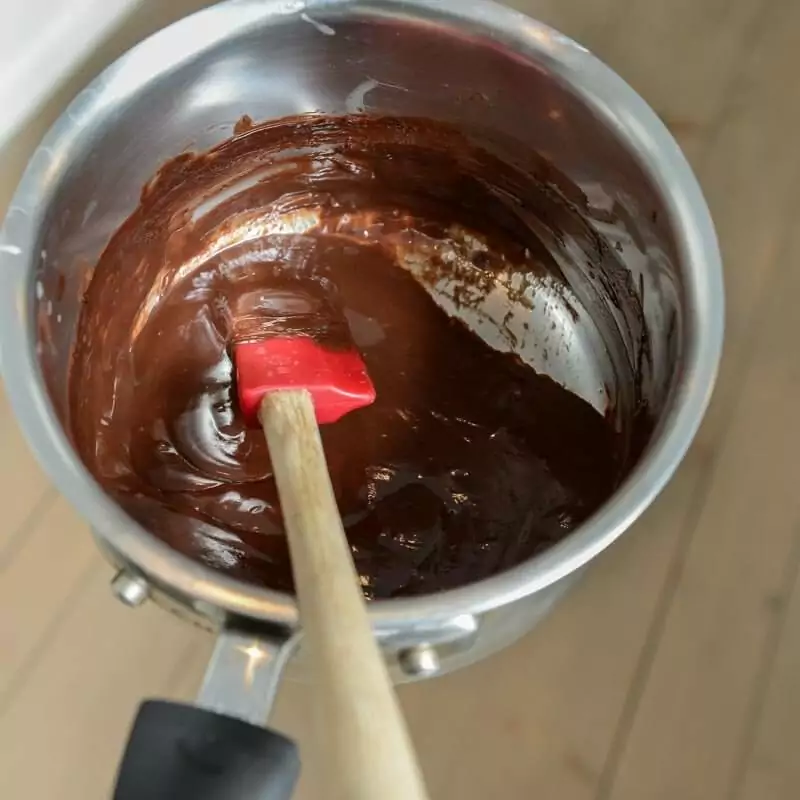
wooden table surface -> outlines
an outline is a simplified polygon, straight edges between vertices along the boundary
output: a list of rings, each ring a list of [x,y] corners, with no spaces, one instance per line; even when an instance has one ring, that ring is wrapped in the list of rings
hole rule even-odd
[[[724,253],[728,300],[727,345],[718,389],[699,437],[674,481],[632,532],[603,556],[578,588],[539,629],[503,654],[452,676],[401,690],[434,800],[796,800],[800,795],[800,470],[798,466],[800,394],[800,192],[800,2],[790,0],[518,0],[514,4],[580,40],[621,73],[651,104],[673,130],[701,179],[717,225]],[[96,553],[85,525],[43,477],[20,436],[5,398],[0,396],[0,481],[4,510],[0,533],[0,796],[5,800],[89,800],[107,797],[127,727],[142,696],[192,697],[209,653],[210,638],[151,606],[130,612],[110,597],[108,568]],[[0,208],[5,206],[29,151],[66,98],[117,52],[198,2],[176,0],[166,10],[150,1],[13,144],[0,161]],[[305,741],[307,710],[301,687],[286,685],[275,721]],[[314,781],[313,756],[308,756],[301,799],[325,797]]]

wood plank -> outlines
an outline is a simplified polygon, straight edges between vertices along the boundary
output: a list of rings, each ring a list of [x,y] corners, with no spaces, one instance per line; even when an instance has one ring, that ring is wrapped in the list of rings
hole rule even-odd
[[[682,498],[697,481],[703,460],[702,454],[683,482],[662,503],[665,519],[659,536],[651,528],[647,539],[630,537],[608,557],[608,564],[626,561],[619,553],[631,546],[630,566],[619,574],[610,568],[606,580],[620,591],[610,597],[606,587],[593,590],[595,570],[576,594],[565,607],[547,625],[552,632],[544,642],[537,644],[547,633],[547,626],[514,649],[492,661],[438,682],[405,689],[403,695],[415,733],[422,742],[426,769],[438,796],[455,796],[451,781],[454,765],[463,768],[460,748],[464,741],[451,735],[455,727],[488,735],[498,718],[492,715],[484,729],[481,723],[486,711],[499,707],[499,715],[514,715],[508,734],[527,733],[541,742],[551,735],[553,726],[562,730],[554,748],[541,747],[541,756],[532,769],[518,771],[513,781],[514,787],[523,792],[530,781],[543,779],[561,798],[564,781],[580,797],[591,796],[593,776],[599,771],[641,642],[667,570],[686,506]],[[476,763],[457,790],[463,796],[480,796],[487,789],[485,780],[500,781],[510,751],[507,737],[501,737],[496,748],[489,743],[491,755],[487,764]],[[283,691],[275,722],[308,738],[304,722],[302,689],[289,685]],[[588,683],[585,679],[591,663],[583,644],[593,637],[606,656],[604,669],[593,669]],[[535,693],[534,711],[541,706],[547,724],[534,715],[520,715],[520,699]],[[561,728],[573,705],[588,708],[587,715],[578,715],[565,731]],[[557,620],[569,615],[574,630],[571,636],[561,637]],[[204,667],[204,653],[196,654],[194,682]],[[633,614],[626,614],[626,625],[619,625],[619,610],[633,607]],[[493,677],[497,660],[507,665],[499,680]],[[620,645],[607,648],[606,629]],[[557,19],[549,20],[572,35],[578,35]],[[599,726],[585,724],[595,716],[607,723]],[[528,660],[539,668],[531,681]],[[314,797],[313,775],[305,791]],[[573,726],[577,731],[578,745],[572,750]],[[629,617],[641,612],[640,627]],[[598,601],[604,625],[597,625]],[[550,756],[566,751],[562,762]],[[663,540],[663,549],[652,545],[654,539]],[[565,667],[570,671],[570,680],[562,680]],[[582,688],[574,702],[571,697],[576,688]],[[553,697],[553,686],[563,687]],[[588,741],[589,756],[582,755]],[[487,686],[494,689],[483,699]],[[580,610],[569,612],[574,602]],[[454,714],[459,724],[451,724]],[[647,522],[639,529],[649,530]]]
[[[773,15],[768,30],[746,61],[746,68],[711,142],[700,176],[720,238],[725,271],[727,315],[725,355],[712,408],[699,436],[707,445],[721,438],[730,419],[731,405],[739,395],[739,374],[754,354],[755,335],[763,321],[763,305],[773,290],[773,284],[788,262],[780,249],[786,247],[786,233],[797,220],[796,186],[800,176],[800,160],[796,132],[800,123],[800,93],[786,90],[786,76],[794,73],[800,63],[796,50],[796,32],[800,23],[800,4],[783,2]]]
[[[737,73],[743,49],[750,47],[769,6],[762,0],[674,0],[670,3],[636,2],[629,4],[613,28],[607,44],[599,52],[666,120],[677,127],[701,129],[712,124]]]
[[[440,781],[434,787],[454,798],[485,798],[495,793],[510,797],[557,797],[562,800],[592,797],[653,615],[668,577],[671,564],[681,549],[681,537],[691,506],[687,500],[705,467],[705,454],[697,451],[653,508],[628,536],[591,567],[581,585],[541,627],[513,648],[450,679],[451,689],[433,684],[413,688],[408,707],[412,722],[427,751],[433,749],[430,764]],[[465,762],[463,748],[466,738],[479,759]],[[520,758],[520,742],[524,742],[525,758]]]
[[[739,399],[731,427],[720,449],[718,461],[649,677],[607,796],[615,800],[688,800],[726,797],[750,719],[749,711],[763,662],[778,623],[776,612],[794,576],[786,570],[793,557],[800,514],[800,496],[797,491],[796,453],[800,447],[800,427],[796,425],[797,399],[800,394],[800,363],[789,344],[800,337],[800,322],[793,307],[800,287],[800,270],[782,269],[768,306],[762,309],[762,326],[747,373],[740,376]]]
[[[800,646],[800,584],[796,576],[779,633],[774,661],[767,665],[769,679],[764,688],[764,705],[754,709],[753,728],[745,740],[741,755],[741,769],[732,782],[731,800],[795,800],[800,794],[800,764],[797,757],[798,743],[800,739]],[[776,598],[777,605],[783,598]]]
[[[490,796],[493,791],[510,798],[528,798],[535,789],[538,796],[580,800],[591,799],[663,586],[667,581],[691,512],[686,501],[706,470],[709,454],[695,451],[666,491],[630,534],[598,561],[578,587],[543,625],[515,646],[485,662],[441,679],[401,688],[400,693],[433,797],[469,800]],[[297,800],[311,800],[325,795],[315,776],[315,743],[310,724],[311,715],[304,686],[288,681],[283,685],[271,724],[295,737],[301,746],[305,768]],[[206,641],[192,654],[175,689],[175,696],[187,699],[194,697],[208,659],[210,644]],[[519,758],[520,746],[525,747],[525,758]]]
[[[542,626],[514,647],[485,662],[435,681],[403,687],[400,694],[434,798],[484,798],[495,790],[508,797],[528,797],[534,786],[543,797],[556,796],[561,800],[591,799],[654,608],[684,528],[684,495],[696,484],[706,465],[698,452],[638,526],[590,571],[581,585]],[[298,800],[323,796],[314,771],[315,744],[310,725],[310,711],[303,686],[287,682],[282,688],[272,724],[298,738],[306,767]],[[182,697],[193,697],[208,656],[207,647],[196,653],[175,694]],[[481,758],[464,758],[465,746]],[[527,757],[519,759],[520,742],[524,742]]]
[[[796,501],[784,508],[785,525],[790,527],[795,549],[787,560],[785,588],[769,600],[776,619],[770,630],[771,638],[764,651],[759,679],[751,697],[749,725],[742,738],[736,766],[731,777],[731,800],[795,800],[800,794],[800,765],[797,759],[797,743],[800,739],[800,616],[800,504]],[[785,273],[797,274],[796,266],[800,260],[800,231],[796,228],[782,264],[789,265],[775,290],[776,299],[768,310],[769,316],[782,315],[783,336],[796,337],[800,328],[788,293],[797,290],[800,280],[786,276]],[[779,363],[775,369],[785,369],[796,399],[800,390],[800,358],[790,356],[787,351],[786,363]],[[755,354],[757,361],[774,358],[772,350],[759,347]],[[781,448],[785,452],[793,446],[790,439]],[[781,469],[781,463],[775,463],[772,469]],[[769,532],[765,526],[759,532]],[[774,336],[773,348],[777,343]]]
[[[780,261],[776,247],[788,215],[780,212],[797,176],[791,169],[797,105],[784,101],[786,74],[793,75],[793,63],[775,33],[760,52],[767,63],[746,67],[730,112],[720,124],[717,111],[740,59],[736,48],[757,35],[746,25],[755,6],[734,1],[730,18],[717,2],[661,7],[643,2],[620,21],[613,47],[589,43],[638,86],[675,129],[689,151],[701,153],[698,143],[713,129],[715,146],[703,163],[703,181],[716,214],[728,260],[732,339],[720,396],[701,444],[666,495],[647,520],[600,561],[583,584],[545,625],[509,652],[461,674],[402,691],[436,797],[485,797],[491,790],[505,797],[589,798],[593,794],[631,679],[649,675],[647,647],[657,644],[659,628],[645,641],[650,619],[666,611],[667,638],[656,651],[655,675],[707,662],[697,657],[663,661],[664,647],[675,653],[675,639],[708,631],[711,611],[686,632],[686,625],[710,591],[725,625],[725,593],[740,591],[728,572],[712,586],[681,586],[679,603],[670,611],[661,607],[671,598],[671,576],[682,564],[684,543],[691,538],[692,504],[703,490],[716,447],[730,424],[731,412],[760,407],[740,381],[742,364],[762,353],[750,343],[754,321],[765,317],[761,301]],[[205,637],[170,646],[147,689],[137,671],[151,669],[149,636],[140,636],[138,647],[120,643],[116,616],[102,627],[131,662],[122,669],[116,653],[84,646],[80,651],[61,643],[37,666],[16,705],[34,709],[37,727],[27,727],[21,712],[0,722],[0,795],[40,797],[105,797],[116,755],[106,740],[96,749],[97,729],[118,748],[139,693],[165,691],[190,696],[211,645]],[[738,736],[728,736],[729,717],[718,714],[717,704],[734,688],[726,681],[706,704],[694,703],[707,723],[668,728],[670,745],[694,732],[701,747],[718,734],[738,754],[752,703],[749,693],[740,706]],[[36,765],[20,753],[39,748],[40,729],[52,717],[67,745],[47,734],[43,743],[54,753],[66,791],[36,773]],[[286,686],[281,697],[275,721],[307,739],[303,687]],[[550,10],[535,14],[577,38],[596,6],[546,4]],[[712,753],[709,783],[680,750],[675,770],[681,780],[692,778],[709,799],[725,785],[719,754]],[[95,706],[106,702],[106,686],[96,696],[94,683],[104,677],[87,652],[116,674],[129,705],[100,715]],[[752,469],[741,468],[719,488],[719,472],[712,477],[714,502],[720,507],[723,489],[733,498],[744,493]],[[785,770],[748,787],[747,798],[772,798],[771,787],[797,788],[794,775]],[[641,768],[642,793],[623,797],[657,799],[646,779],[657,748],[650,739]],[[755,581],[782,587],[787,575],[759,561]],[[55,678],[63,691],[49,694],[47,713],[35,704],[30,687],[46,686]],[[773,738],[764,733],[764,758],[789,760],[789,742],[777,755]],[[702,686],[719,678],[711,669],[688,687],[690,698],[702,697]],[[709,47],[690,30],[709,23],[720,22]],[[634,731],[646,739],[662,723],[651,714],[644,728],[637,717]],[[689,552],[688,575],[705,579],[695,546]],[[89,711],[98,727],[68,726],[69,714],[78,719]],[[797,734],[791,719],[779,724],[765,722],[766,730]],[[735,560],[743,568],[746,552],[735,530]],[[679,780],[670,800],[694,797]],[[109,602],[104,588],[81,612]],[[310,776],[301,797],[322,797]],[[790,547],[786,536],[774,542],[776,560]],[[624,752],[628,769],[638,769],[629,742]],[[85,682],[77,666],[87,663],[94,682]],[[66,684],[55,672],[65,667],[74,679]],[[749,598],[744,622],[758,617]],[[755,528],[773,535],[770,517]],[[760,673],[764,646],[750,672]],[[19,722],[19,743],[6,744]],[[718,515],[706,510],[704,520],[713,524]],[[733,434],[742,442],[738,413]],[[784,34],[789,37],[791,17],[784,17]],[[680,686],[681,709],[689,705]],[[4,783],[10,762],[12,783]],[[765,445],[776,448],[775,435]]]
[[[721,237],[725,261],[729,311],[726,352],[715,398],[697,442],[708,451],[718,450],[735,415],[740,418],[753,410],[741,410],[742,372],[753,359],[761,357],[753,342],[766,314],[764,302],[773,290],[771,283],[788,262],[781,250],[785,232],[798,212],[791,200],[798,173],[798,159],[794,131],[800,119],[800,97],[782,93],[786,74],[792,74],[797,59],[793,51],[793,32],[800,21],[797,5],[783,4],[774,11],[753,52],[743,58],[744,68],[733,97],[721,114],[700,175]],[[619,797],[652,796],[663,783],[665,796],[687,797],[680,776],[687,766],[681,760],[674,770],[678,784],[672,784],[673,776],[656,777],[648,761],[636,766],[639,751],[635,748],[627,757],[628,768],[643,779],[641,783],[629,778],[628,793],[621,789]],[[721,775],[705,783],[701,768],[684,781],[701,788],[707,798],[710,786],[722,787],[725,779]],[[619,796],[610,790],[616,774],[618,751],[613,751],[607,771],[607,783],[599,797]],[[658,654],[659,669],[676,672],[682,668],[672,650]],[[626,727],[619,736],[647,737],[642,725],[659,726],[652,714],[631,733]],[[669,762],[671,750],[654,755],[665,742],[648,743],[654,761]],[[743,469],[730,483],[734,490],[745,491],[747,472]],[[717,676],[699,664],[697,680],[714,682]],[[717,719],[730,748],[737,737]],[[687,734],[684,739],[699,750],[710,745]],[[715,530],[716,539],[723,548],[725,531]],[[751,666],[758,673],[758,656]],[[691,601],[685,615],[692,618]],[[666,736],[680,737],[676,729]]]
[[[31,453],[19,429],[1,384],[0,385],[0,466],[0,483],[3,487],[3,517],[0,526],[0,571],[4,562],[10,558],[14,548],[19,546],[19,537],[24,534],[24,527],[35,523],[35,512],[54,499],[54,494],[50,489],[49,483]]]
[[[101,560],[86,524],[62,497],[58,497],[26,534],[19,550],[0,575],[0,712],[8,699],[6,695],[30,669],[32,659],[39,655],[62,616],[90,569],[99,566]]]
[[[2,717],[0,728],[0,796],[68,800],[107,797],[127,732],[141,698],[163,695],[189,645],[205,635],[151,604],[135,610],[127,609],[112,597],[109,589],[110,569],[99,562],[91,572],[70,614],[51,636],[46,657],[39,659]]]

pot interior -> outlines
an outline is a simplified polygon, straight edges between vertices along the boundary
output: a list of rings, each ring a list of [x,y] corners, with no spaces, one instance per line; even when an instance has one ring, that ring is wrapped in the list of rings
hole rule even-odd
[[[537,177],[586,223],[594,252],[577,246],[542,219],[529,220],[560,269],[560,278],[496,274],[469,303],[458,302],[458,281],[447,276],[426,286],[443,308],[461,319],[496,350],[516,352],[525,363],[587,401],[633,439],[637,458],[670,405],[684,345],[683,270],[666,206],[645,168],[617,135],[604,112],[559,77],[544,58],[511,51],[488,34],[439,20],[334,7],[324,14],[256,18],[245,31],[211,36],[215,40],[175,57],[146,42],[105,83],[94,113],[57,155],[70,167],[57,171],[40,240],[41,257],[32,288],[35,298],[39,361],[51,399],[66,428],[68,412],[67,376],[83,294],[96,262],[116,230],[137,207],[143,187],[166,161],[186,152],[204,152],[228,138],[244,115],[259,122],[303,114],[374,114],[431,119],[452,125],[507,165],[537,164]],[[186,35],[210,36],[189,24]]]

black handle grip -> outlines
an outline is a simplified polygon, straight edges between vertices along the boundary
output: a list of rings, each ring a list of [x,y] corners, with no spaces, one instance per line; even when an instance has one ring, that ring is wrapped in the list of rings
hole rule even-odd
[[[114,800],[289,800],[299,775],[300,764],[296,745],[290,740],[272,731],[198,707],[163,701],[146,701],[139,709],[118,774]]]

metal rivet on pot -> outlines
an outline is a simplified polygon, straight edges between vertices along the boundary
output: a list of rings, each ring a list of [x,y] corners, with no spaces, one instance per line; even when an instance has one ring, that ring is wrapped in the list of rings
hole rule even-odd
[[[440,671],[441,665],[437,651],[431,645],[418,645],[399,651],[398,656],[398,663],[405,674],[412,677],[426,677],[434,675]]]
[[[142,604],[147,598],[149,594],[149,585],[142,577],[133,575],[122,569],[114,578],[111,583],[111,587],[112,591],[117,598],[126,605],[130,607],[136,607]]]

